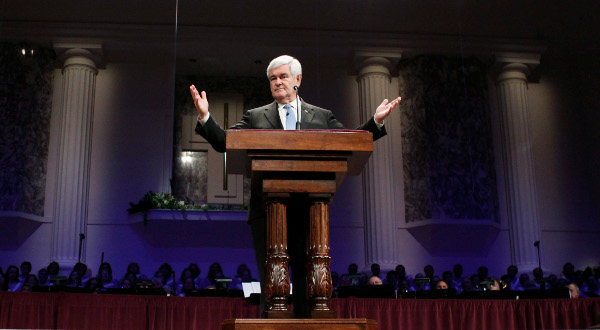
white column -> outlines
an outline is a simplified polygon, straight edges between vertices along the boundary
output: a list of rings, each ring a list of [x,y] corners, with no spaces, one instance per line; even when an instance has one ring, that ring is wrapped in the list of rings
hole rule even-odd
[[[364,203],[365,233],[365,259],[367,269],[372,263],[378,263],[382,270],[393,270],[398,262],[396,247],[397,233],[396,217],[394,213],[394,196],[392,158],[393,151],[391,138],[387,136],[374,143],[374,151],[363,172]],[[392,61],[397,61],[401,55],[396,53],[394,58],[379,56],[371,56],[361,59],[361,66],[357,78],[359,91],[360,113],[360,118],[363,123],[371,119],[374,115],[376,109],[383,99],[393,97],[390,90]],[[385,119],[385,126],[390,127],[393,115]]]
[[[537,251],[533,244],[540,239],[541,233],[539,220],[532,148],[532,141],[527,92],[527,75],[529,68],[526,61],[519,62],[517,58],[501,63],[501,71],[496,78],[496,87],[502,127],[502,140],[507,208],[511,254],[512,263],[519,267],[520,272],[528,272],[538,266]]]
[[[63,69],[63,89],[59,139],[58,148],[57,181],[55,191],[55,203],[53,216],[52,259],[60,264],[62,269],[71,268],[78,261],[79,253],[79,234],[86,234],[88,211],[88,199],[91,145],[93,110],[97,67],[94,54],[85,48],[77,48],[77,45],[69,45],[73,47],[64,51],[62,56],[64,60]],[[61,46],[54,45],[57,52],[65,50]],[[82,252],[82,262],[85,261],[85,243]]]

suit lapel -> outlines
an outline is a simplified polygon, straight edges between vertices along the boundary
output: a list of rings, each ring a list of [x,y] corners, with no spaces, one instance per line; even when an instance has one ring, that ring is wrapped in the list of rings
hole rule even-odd
[[[309,129],[315,114],[312,105],[302,102],[301,107],[301,123],[300,128],[303,129]]]
[[[271,125],[273,129],[283,129],[283,126],[280,119],[277,107],[277,102],[274,102],[264,108],[264,114],[267,120]]]

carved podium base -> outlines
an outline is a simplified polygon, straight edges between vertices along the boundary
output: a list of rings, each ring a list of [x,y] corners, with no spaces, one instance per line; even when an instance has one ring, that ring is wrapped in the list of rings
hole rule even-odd
[[[226,319],[222,325],[222,330],[256,330],[260,329],[279,330],[315,330],[319,329],[338,330],[356,330],[361,329],[370,330],[374,330],[378,329],[378,325],[375,320],[367,319],[280,319],[276,320],[272,319]]]

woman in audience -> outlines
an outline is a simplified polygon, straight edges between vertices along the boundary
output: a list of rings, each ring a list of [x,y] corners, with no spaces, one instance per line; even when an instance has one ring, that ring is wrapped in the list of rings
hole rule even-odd
[[[210,283],[208,288],[224,289],[228,288],[228,286],[226,282],[218,282],[217,279],[221,279],[225,277],[223,273],[221,265],[217,262],[215,262],[210,266],[209,270],[209,274],[208,272],[207,278]]]
[[[55,285],[49,281],[49,276],[48,272],[46,268],[41,268],[38,272],[38,278],[39,286],[50,286]]]
[[[30,262],[29,261],[25,261],[21,263],[20,269],[21,271],[19,277],[19,281],[21,282],[25,282],[25,280],[30,273],[32,268],[32,266]]]
[[[70,287],[82,287],[82,283],[80,275],[78,271],[76,270],[72,270],[67,280],[67,286]]]
[[[21,288],[23,282],[19,282],[19,270],[16,266],[12,265],[7,268],[6,275],[6,280],[8,288],[7,292],[8,291],[13,292],[19,292]]]

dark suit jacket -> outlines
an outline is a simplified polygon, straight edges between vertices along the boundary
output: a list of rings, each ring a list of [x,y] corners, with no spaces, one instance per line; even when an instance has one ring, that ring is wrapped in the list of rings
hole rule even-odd
[[[253,109],[247,111],[241,120],[229,129],[284,129],[277,109],[277,102]],[[302,102],[301,107],[301,129],[344,129],[344,127],[335,117],[331,111]],[[226,152],[226,131],[218,125],[211,115],[207,122],[202,126],[199,122],[196,126],[195,131],[207,140],[216,151],[221,152]],[[264,217],[264,210],[262,204],[262,192],[258,192],[252,191],[249,209],[249,222],[259,217]],[[371,119],[356,129],[370,131],[373,135],[373,140],[376,140],[386,135],[385,127],[378,128],[372,116]]]

